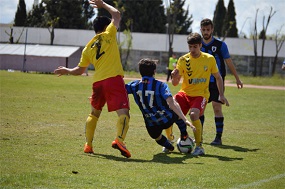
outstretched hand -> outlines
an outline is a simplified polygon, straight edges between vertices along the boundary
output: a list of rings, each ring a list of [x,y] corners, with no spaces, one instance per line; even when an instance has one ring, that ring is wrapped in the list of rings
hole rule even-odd
[[[185,122],[187,126],[189,126],[193,131],[194,133],[196,130],[196,128],[190,121],[186,120],[186,122]]]
[[[93,8],[101,8],[103,5],[104,1],[100,0],[89,0],[89,4],[92,5]]]
[[[227,99],[223,96],[219,96],[219,99],[217,99],[221,102],[223,103],[221,104],[226,104],[224,105],[229,106],[229,103]]]
[[[61,66],[58,67],[58,68],[54,70],[54,74],[57,74],[59,76],[63,75],[68,74],[68,68]]]

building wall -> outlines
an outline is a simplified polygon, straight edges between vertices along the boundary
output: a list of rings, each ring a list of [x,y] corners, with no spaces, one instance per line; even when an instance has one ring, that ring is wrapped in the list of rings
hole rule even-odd
[[[122,64],[127,68],[133,70],[137,70],[137,62],[142,58],[152,58],[158,60],[158,72],[165,72],[168,60],[168,36],[165,34],[132,33],[132,46],[127,64],[125,60],[126,54],[125,34],[121,33],[118,33],[118,40],[122,46]],[[230,38],[226,38],[225,41],[227,44],[231,55],[237,68],[239,73],[247,74],[251,74],[253,69],[253,63],[252,63],[254,55],[253,48],[253,41],[250,39]],[[55,30],[55,34],[54,45],[60,45],[84,47],[95,34],[92,30],[57,29]],[[19,40],[20,43],[38,44],[50,44],[50,34],[46,28],[30,28],[14,27],[13,30],[14,41]],[[267,40],[265,44],[264,57],[265,57],[264,64],[264,71],[267,76],[270,72],[268,71],[272,66],[273,59],[276,52],[275,41],[271,40]],[[188,52],[188,47],[186,41],[187,35],[174,35],[173,49],[176,53],[179,56]],[[10,28],[6,26],[0,26],[0,43],[9,43],[9,37],[6,33],[10,33]],[[279,60],[276,69],[277,73],[283,73],[279,68],[285,58],[285,46],[284,44],[279,53]],[[258,40],[257,45],[258,56],[261,55],[262,40]],[[27,31],[27,39],[25,37]]]

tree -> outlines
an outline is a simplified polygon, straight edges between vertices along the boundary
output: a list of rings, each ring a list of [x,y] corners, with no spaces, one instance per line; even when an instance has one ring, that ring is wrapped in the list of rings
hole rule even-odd
[[[238,31],[236,25],[236,21],[235,16],[236,16],[234,3],[233,0],[230,0],[228,6],[227,11],[224,22],[223,26],[223,30],[222,33],[223,33],[225,37],[238,37]]]
[[[223,22],[225,18],[226,13],[226,9],[224,5],[224,0],[218,0],[218,2],[216,6],[216,8],[214,12],[213,25],[214,23],[214,31],[213,35],[220,37],[223,36]]]
[[[278,55],[284,43],[285,39],[285,35],[283,34],[281,34],[282,29],[284,25],[284,23],[280,28],[280,30],[277,30],[276,33],[275,38],[276,54],[274,58],[272,71],[271,74],[272,75],[274,75],[275,72],[278,59]]]
[[[132,19],[132,26],[130,26],[133,32],[155,33],[164,33],[165,31],[166,17],[164,13],[164,7],[163,2],[162,0],[150,1],[132,1],[124,0],[123,3],[124,9],[125,7],[125,11],[123,14],[121,24],[121,30],[124,31],[127,27],[125,23],[130,19]]]
[[[27,14],[26,9],[26,5],[24,0],[19,0],[19,1],[16,13],[15,15],[14,26],[25,26],[26,22]]]
[[[257,73],[257,61],[258,57],[257,50],[257,41],[258,37],[257,34],[258,36],[257,32],[258,34],[257,29],[257,17],[259,9],[257,9],[256,12],[254,24],[254,28],[252,36],[253,41],[254,53],[254,67],[253,76],[256,77]]]
[[[261,60],[259,72],[259,76],[262,76],[263,65],[264,59],[264,51],[266,36],[267,29],[271,19],[274,15],[276,12],[277,11],[272,12],[273,10],[273,9],[271,6],[270,12],[267,19],[267,20],[265,24],[265,16],[263,16],[263,28],[262,30],[264,33],[262,40],[262,45]]]
[[[189,12],[189,7],[188,5],[187,10],[184,10],[183,7],[185,3],[186,0],[174,0],[172,8],[173,8],[172,14],[176,14],[176,20],[173,20],[175,24],[176,29],[174,30],[175,34],[187,34],[192,32],[191,26],[193,22],[192,17],[192,15],[191,14],[189,18],[188,16]]]
[[[42,2],[38,5],[33,5],[33,6],[32,10],[29,11],[27,17],[27,26],[32,27],[45,27],[46,25],[45,21],[45,17],[43,16],[45,13],[45,7],[44,7]]]

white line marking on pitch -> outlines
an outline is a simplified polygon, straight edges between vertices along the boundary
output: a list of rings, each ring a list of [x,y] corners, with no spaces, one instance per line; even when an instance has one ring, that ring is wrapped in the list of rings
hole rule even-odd
[[[237,186],[238,187],[234,187],[234,189],[243,188],[255,186],[261,185],[263,183],[270,182],[270,181],[279,179],[285,177],[285,173],[279,175],[277,175],[270,178],[261,180],[251,183]]]

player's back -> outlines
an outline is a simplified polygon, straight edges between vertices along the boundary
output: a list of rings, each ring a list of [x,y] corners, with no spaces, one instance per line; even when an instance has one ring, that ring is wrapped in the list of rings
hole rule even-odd
[[[126,85],[126,88],[129,94],[133,94],[134,99],[141,111],[145,120],[146,124],[150,126],[164,124],[168,122],[172,119],[173,115],[173,111],[169,107],[166,100],[167,98],[172,96],[168,87],[167,84],[157,80],[152,77],[143,77],[142,80],[133,81]]]

